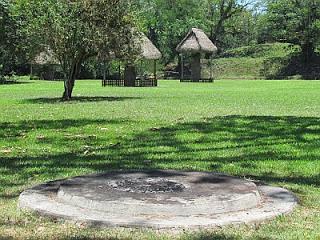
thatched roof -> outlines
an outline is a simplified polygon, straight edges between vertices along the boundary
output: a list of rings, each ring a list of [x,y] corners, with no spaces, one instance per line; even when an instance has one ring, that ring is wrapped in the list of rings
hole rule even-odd
[[[139,40],[141,43],[141,54],[143,58],[150,60],[156,60],[161,58],[162,56],[161,52],[157,49],[155,45],[143,34]]]
[[[217,50],[217,48],[207,36],[203,31],[203,30],[195,28],[192,28],[184,39],[179,44],[176,49],[177,52],[184,53],[215,53]]]
[[[46,49],[38,54],[34,59],[32,62],[33,64],[44,65],[50,65],[50,64],[54,65],[58,65],[59,63],[59,62],[54,56],[53,51],[49,48]]]
[[[157,60],[161,58],[162,56],[161,52],[160,52],[154,44],[150,41],[146,35],[140,32],[135,35],[128,45],[130,46],[124,46],[130,49],[136,49],[130,54],[134,55],[139,58],[142,58],[150,60]],[[103,58],[111,60],[114,59],[122,59],[123,61],[123,56],[119,55],[112,51],[111,50],[108,54],[102,53],[100,53],[100,57],[105,57]]]

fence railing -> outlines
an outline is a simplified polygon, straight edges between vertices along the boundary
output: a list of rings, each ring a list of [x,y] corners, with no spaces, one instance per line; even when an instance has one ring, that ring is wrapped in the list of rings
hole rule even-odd
[[[156,87],[158,84],[157,79],[136,79],[134,85],[136,87]],[[102,80],[102,85],[103,87],[108,86],[124,87],[125,85],[125,80],[122,79],[118,80],[113,79],[109,79],[107,80]]]

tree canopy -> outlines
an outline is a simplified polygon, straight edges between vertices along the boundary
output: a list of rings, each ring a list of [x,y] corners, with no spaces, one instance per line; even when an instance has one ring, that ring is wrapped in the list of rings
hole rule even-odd
[[[79,1],[71,0],[0,0],[0,74],[4,75],[16,68],[17,63],[22,62],[26,64],[32,62],[36,55],[44,51],[49,51],[53,53],[55,59],[60,63],[65,79],[64,99],[71,99],[74,83],[81,64],[90,58],[94,57],[105,61],[115,56],[127,62],[133,62],[138,52],[132,41],[139,32],[144,32],[163,54],[163,64],[177,62],[176,46],[192,27],[203,29],[218,48],[220,53],[231,48],[269,42],[286,42],[299,45],[303,54],[305,62],[309,62],[315,54],[320,41],[320,0],[307,0],[303,1],[289,0],[136,0],[83,0]]]
[[[61,65],[64,74],[65,82],[65,90],[62,97],[66,100],[71,98],[74,85],[81,63],[90,57],[103,54],[108,55],[112,53],[118,56],[124,56],[127,52],[123,46],[127,46],[134,33],[134,17],[129,13],[130,5],[130,0],[103,0],[99,1],[91,0],[74,1],[66,0],[19,0],[15,7],[15,10],[19,18],[24,20],[24,25],[23,32],[26,37],[26,43],[30,48],[31,58],[41,51],[49,49],[54,53],[54,57],[58,60]]]
[[[306,61],[309,61],[315,53],[315,49],[320,40],[320,0],[306,0],[302,1],[288,0],[268,0],[267,5],[266,19],[265,25],[267,30],[274,40],[278,41],[287,42],[300,45]]]
[[[173,60],[176,55],[175,48],[182,38],[192,27],[196,27],[205,30],[208,34],[211,40],[220,48],[234,47],[242,44],[240,39],[245,35],[246,39],[245,43],[253,41],[247,37],[255,35],[253,23],[254,19],[252,8],[252,4],[257,1],[243,0],[240,1],[234,0],[153,0],[139,0],[136,5],[140,11],[138,11],[140,25],[147,34],[150,39],[163,51],[165,63]]]
[[[8,0],[1,0],[0,3],[0,78],[2,78],[6,75],[13,71],[13,66],[17,65],[20,59],[23,55],[22,49],[19,49],[19,41],[21,40],[21,36],[19,34],[19,23],[11,14],[11,2]]]

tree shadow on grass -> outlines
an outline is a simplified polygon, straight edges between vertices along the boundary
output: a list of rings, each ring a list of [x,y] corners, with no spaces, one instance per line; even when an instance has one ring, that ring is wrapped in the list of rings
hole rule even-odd
[[[0,81],[0,86],[3,85],[16,85],[25,84],[29,84],[33,82],[23,81],[8,80],[5,81]]]
[[[76,236],[72,237],[66,237],[61,239],[70,240],[128,240],[128,238],[116,237],[103,237],[91,236],[93,237],[85,236]]]
[[[0,236],[0,240],[13,240],[14,238],[13,237],[5,236]],[[1,225],[1,224],[0,223],[0,225]]]
[[[115,136],[110,144],[110,135],[97,130],[100,126],[115,125],[123,126],[131,123],[128,119],[111,120],[95,120],[87,119],[75,120],[43,121],[39,120],[0,124],[0,137],[15,142],[21,141],[21,132],[41,131],[45,130],[55,133],[44,140],[36,142],[37,146],[57,149],[72,145],[73,149],[62,152],[43,152],[33,155],[27,153],[19,155],[10,155],[0,154],[0,167],[7,170],[3,172],[4,178],[1,182],[2,187],[8,189],[26,185],[30,178],[34,176],[46,176],[46,179],[54,180],[58,176],[67,176],[79,172],[104,172],[122,169],[167,169],[200,170],[222,172],[226,169],[236,169],[235,174],[270,183],[289,183],[320,187],[320,174],[311,174],[310,167],[320,163],[320,118],[310,117],[297,117],[285,116],[281,117],[261,116],[229,116],[205,119],[196,122],[178,123],[174,125],[148,129],[137,133],[129,133],[125,136]],[[83,129],[88,126],[92,129],[86,135],[94,134],[95,138],[71,137],[62,132],[72,127]],[[14,178],[9,177],[12,173],[16,174]],[[10,192],[14,196],[16,189]]]
[[[82,128],[86,126],[97,125],[114,125],[121,124],[128,121],[127,119],[107,120],[103,120],[95,119],[97,120],[85,119],[79,119],[75,120],[71,119],[65,119],[61,120],[31,120],[21,121],[17,123],[15,122],[0,122],[0,138],[10,140],[18,141],[28,133],[33,132],[44,130],[52,131],[57,132],[62,132],[66,131],[70,128]]]
[[[208,233],[206,234],[197,234],[195,235],[193,234],[187,237],[186,239],[195,240],[234,240],[241,239],[236,237],[231,236],[227,236],[222,234],[214,233]],[[132,238],[123,237],[119,237],[113,238],[114,237],[106,238],[97,238],[94,236],[92,237],[76,237],[66,238],[66,240],[71,240],[75,239],[80,240],[91,240],[95,239],[100,240],[98,239],[113,240],[122,240],[137,239],[133,236]],[[154,238],[157,239],[157,236]],[[183,237],[182,239],[184,239]]]
[[[183,123],[172,126],[160,128],[156,131],[147,131],[137,134],[131,141],[130,147],[126,146],[127,150],[121,158],[139,162],[146,158],[152,162],[151,167],[164,166],[171,166],[195,169],[199,167],[215,171],[221,171],[230,165],[238,170],[240,176],[268,182],[281,183],[285,182],[313,186],[320,186],[320,174],[310,175],[307,164],[320,161],[320,118],[306,117],[300,117],[244,116],[228,116],[205,119],[199,122]],[[295,164],[297,169],[293,168],[288,171],[288,166]],[[265,167],[266,162],[271,163],[272,169]]]
[[[50,104],[69,103],[90,102],[111,102],[122,101],[131,100],[142,99],[138,97],[115,97],[95,96],[75,96],[69,101],[63,101],[62,98],[39,98],[29,99],[23,100],[24,103],[43,104]]]
[[[209,232],[204,232],[188,234],[186,238],[186,239],[195,240],[237,240],[241,238],[235,236],[222,234],[214,232],[211,232],[207,231]]]

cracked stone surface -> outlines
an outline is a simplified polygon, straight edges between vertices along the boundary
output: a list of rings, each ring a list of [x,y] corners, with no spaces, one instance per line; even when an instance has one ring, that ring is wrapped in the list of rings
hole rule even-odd
[[[125,227],[176,228],[188,228],[211,227],[233,224],[259,222],[284,214],[290,213],[297,204],[297,200],[293,194],[285,189],[263,185],[257,185],[253,182],[216,173],[202,172],[160,171],[122,171],[76,177],[69,179],[55,181],[36,186],[23,192],[19,199],[19,207],[37,212],[42,215],[74,221],[96,226]]]

